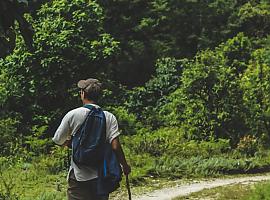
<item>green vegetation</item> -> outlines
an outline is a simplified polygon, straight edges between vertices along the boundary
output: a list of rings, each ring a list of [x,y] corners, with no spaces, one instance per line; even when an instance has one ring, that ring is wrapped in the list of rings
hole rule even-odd
[[[267,200],[270,198],[270,194],[269,190],[270,184],[269,182],[265,182],[263,183],[241,184],[237,184],[233,185],[218,187],[211,189],[206,189],[202,191],[194,193],[188,196],[178,197],[174,199],[176,200],[182,200],[186,199],[195,200],[202,199],[229,200],[227,199],[234,200]]]
[[[20,16],[32,26],[34,31],[30,48],[22,30],[21,23],[17,18],[10,14],[8,19],[6,10],[0,14],[0,104],[0,157],[1,169],[0,198],[5,199],[62,199],[65,194],[65,174],[68,164],[67,150],[55,147],[51,139],[64,114],[69,110],[81,105],[75,82],[83,78],[96,77],[104,83],[104,95],[100,105],[117,116],[122,134],[122,144],[133,169],[131,180],[134,185],[144,185],[149,177],[161,178],[204,177],[228,174],[263,172],[270,169],[270,38],[270,2],[265,0],[246,0],[242,1],[230,0],[191,1],[167,0],[129,0],[113,1],[55,0],[51,1],[43,0],[38,2],[29,0],[21,1]],[[7,41],[11,45],[2,49],[2,41]],[[8,34],[8,30],[17,35],[16,40]],[[11,46],[14,40],[16,45]],[[6,21],[10,22],[5,26]]]
[[[6,200],[25,199],[30,200],[42,199],[47,200],[55,198],[60,200],[64,199],[66,191],[66,174],[61,168],[61,164],[54,161],[57,159],[52,159],[48,156],[49,157],[38,158],[34,158],[31,162],[27,162],[21,159],[17,159],[13,161],[10,159],[1,159],[1,172],[0,176],[2,180],[0,190],[0,195],[1,199]],[[55,156],[55,153],[50,156]]]
[[[255,185],[255,189],[254,187],[250,193],[250,195],[245,199],[252,200],[265,200],[270,199],[270,194],[269,190],[270,184],[269,182],[265,183]],[[244,198],[242,199],[244,200]]]
[[[251,193],[251,189],[254,189],[254,187],[250,185],[241,184],[237,184],[235,185],[231,185],[222,187],[218,187],[211,189],[206,189],[200,192],[197,192],[188,196],[178,197],[173,200],[183,200],[187,199],[192,200],[197,200],[201,199],[201,200],[205,199],[214,200],[241,200],[241,199],[245,200],[249,199],[256,200],[249,197]]]

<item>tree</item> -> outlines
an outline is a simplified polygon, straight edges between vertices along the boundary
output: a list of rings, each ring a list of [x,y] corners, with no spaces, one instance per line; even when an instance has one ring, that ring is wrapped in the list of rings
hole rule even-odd
[[[260,48],[262,49],[255,50],[252,55],[252,58],[245,73],[244,74],[241,80],[241,85],[243,89],[244,93],[244,102],[246,109],[245,118],[248,126],[250,130],[250,134],[259,137],[270,138],[270,62],[269,58],[270,54],[270,50],[266,48]]]
[[[0,53],[0,57],[4,57],[9,54],[14,50],[15,46],[16,35],[15,32],[15,21],[17,21],[19,26],[19,29],[23,37],[26,44],[30,49],[32,48],[33,36],[34,33],[32,27],[23,16],[26,11],[26,7],[27,1],[13,0],[1,0],[0,3],[0,47],[1,51]]]
[[[168,57],[174,57],[179,59],[186,58],[191,58],[196,55],[197,51],[203,50],[208,48],[212,49],[222,42],[237,35],[240,32],[249,32],[249,28],[238,21],[242,16],[242,10],[247,1],[225,0],[185,0],[181,1],[177,0],[123,0],[119,1],[109,0],[97,0],[105,10],[105,27],[106,31],[112,34],[120,43],[120,52],[111,65],[118,66],[113,70],[114,78],[124,84],[130,87],[137,86],[141,86],[151,78],[151,74],[155,73],[155,63],[157,59]],[[260,29],[259,23],[256,23],[254,29]],[[267,18],[263,18],[260,22],[267,23]],[[263,8],[263,12],[267,9]]]
[[[150,126],[155,129],[161,126],[159,118],[156,114],[165,103],[166,105],[168,95],[175,91],[179,87],[180,83],[181,74],[186,61],[186,59],[178,60],[174,58],[164,58],[157,60],[156,66],[156,72],[149,81],[147,81],[144,87],[137,87],[127,93],[127,100],[125,104],[129,110],[137,115],[138,119],[144,121],[144,123]]]
[[[190,60],[184,67],[181,79],[181,84],[177,90],[167,98],[171,101],[161,109],[160,115],[167,125],[176,126],[180,126],[184,128],[188,137],[192,139],[207,139],[220,137],[230,139],[235,145],[238,141],[240,136],[246,133],[247,129],[244,119],[243,112],[243,92],[240,87],[240,77],[245,71],[244,67],[248,62],[245,55],[251,53],[251,43],[249,39],[242,34],[240,34],[221,45],[213,51],[207,50],[200,53],[196,56],[194,60]],[[241,61],[241,66],[235,63],[236,57]],[[230,57],[233,53],[234,57]]]
[[[24,128],[28,127],[35,124],[50,124],[52,128],[58,123],[57,118],[62,115],[60,111],[65,111],[75,104],[79,102],[78,94],[74,83],[83,78],[94,77],[98,75],[105,80],[109,75],[105,74],[109,69],[105,67],[113,54],[117,53],[119,43],[103,30],[103,10],[98,4],[92,1],[76,0],[56,0],[45,4],[37,12],[34,18],[28,17],[35,30],[35,35],[33,43],[33,51],[30,52],[25,46],[23,40],[19,38],[13,53],[1,61],[0,64],[2,70],[1,85],[8,92],[4,102],[2,112],[7,111],[13,111],[22,113]]]
[[[270,31],[270,5],[269,1],[262,0],[258,1],[252,0],[254,1],[246,1],[243,5],[239,7],[238,11],[233,13],[230,17],[228,25],[228,29],[230,30],[231,34],[235,34],[239,32],[244,32],[247,36],[251,37],[255,37],[259,39],[268,35]]]

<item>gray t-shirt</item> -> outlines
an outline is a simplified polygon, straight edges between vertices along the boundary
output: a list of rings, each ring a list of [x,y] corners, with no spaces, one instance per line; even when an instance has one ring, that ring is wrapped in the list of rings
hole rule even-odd
[[[80,127],[84,121],[90,110],[84,107],[80,107],[75,109],[68,112],[64,117],[60,125],[56,131],[54,136],[52,140],[57,144],[62,145],[67,140],[71,139],[71,136],[75,134]],[[73,161],[72,157],[71,160],[71,165],[69,170],[68,177],[72,169],[74,170],[74,174],[77,181],[84,181],[91,180],[97,178],[97,173],[98,173],[97,169],[92,168],[83,166],[78,167]],[[118,129],[118,124],[116,118],[112,113],[105,111],[104,112],[106,120],[106,138],[107,142],[111,143],[113,139],[114,139],[120,135],[120,133]],[[93,104],[89,104],[96,107],[100,106]]]

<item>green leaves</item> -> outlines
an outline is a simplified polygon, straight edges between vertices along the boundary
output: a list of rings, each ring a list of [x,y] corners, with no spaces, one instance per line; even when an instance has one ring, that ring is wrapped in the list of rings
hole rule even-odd
[[[262,136],[263,134],[270,135],[269,128],[270,126],[269,121],[270,119],[268,113],[269,113],[270,103],[270,64],[266,59],[269,55],[269,49],[262,48],[257,50],[252,53],[252,58],[244,75],[241,80],[241,85],[244,90],[244,102],[247,108],[246,117],[247,123],[253,134],[257,136]]]
[[[19,122],[18,119],[7,118],[5,119],[2,118],[0,121],[0,130],[1,128],[0,136],[1,140],[0,144],[1,156],[4,156],[16,153],[16,151],[19,145],[20,145],[19,142],[20,140],[18,130],[18,126]]]
[[[89,55],[91,56],[93,60],[100,58],[107,58],[115,54],[119,49],[118,44],[119,46],[119,42],[115,41],[109,34],[101,34],[99,40],[91,41],[89,45],[90,45],[90,49],[92,50]]]
[[[240,79],[242,72],[246,67],[244,61],[242,68],[238,69],[239,66],[234,63],[237,61],[246,60],[246,55],[250,54],[250,41],[242,33],[218,47],[213,51],[207,50],[200,53],[194,59],[186,63],[180,80],[181,84],[179,85],[177,90],[168,97],[169,103],[161,108],[162,120],[166,123],[164,124],[182,126],[186,132],[187,136],[192,139],[207,140],[218,137],[227,138],[232,140],[232,142],[237,142],[239,135],[243,134],[245,130],[244,120],[242,114],[244,110],[242,92],[240,88]]]
[[[128,99],[126,105],[131,112],[135,112],[139,118],[144,120],[146,124],[150,125],[154,128],[160,127],[160,122],[159,117],[154,115],[153,113],[159,112],[161,107],[166,104],[166,97],[172,92],[176,90],[180,82],[180,78],[184,63],[188,60],[182,59],[184,60],[179,60],[172,58],[164,58],[157,61],[156,66],[156,73],[145,85],[145,87],[137,87],[132,90],[128,95]]]
[[[23,38],[25,43],[29,49],[32,49],[33,37],[34,32],[30,23],[25,19],[24,14],[26,12],[25,5],[29,5],[27,0],[24,1],[12,0],[10,1],[1,1],[0,4],[0,46],[1,48],[0,57],[4,57],[11,53],[14,50],[16,41],[15,20],[18,24],[18,28]]]
[[[29,124],[42,123],[31,115],[39,116],[53,114],[54,117],[59,117],[59,108],[66,111],[70,105],[78,105],[79,99],[72,94],[72,88],[76,87],[75,84],[79,79],[99,76],[108,70],[107,64],[119,49],[119,43],[109,34],[104,31],[103,22],[103,10],[96,2],[79,0],[74,1],[68,0],[55,0],[45,4],[39,9],[34,17],[28,16],[35,30],[33,50],[30,54],[21,37],[17,39],[17,47],[13,53],[1,61],[2,78],[0,82],[3,91],[2,95],[6,94],[1,103],[7,108],[12,104],[16,104],[16,111],[23,113],[23,119]],[[55,118],[50,118],[50,120],[55,120]],[[10,92],[6,93],[5,90]]]

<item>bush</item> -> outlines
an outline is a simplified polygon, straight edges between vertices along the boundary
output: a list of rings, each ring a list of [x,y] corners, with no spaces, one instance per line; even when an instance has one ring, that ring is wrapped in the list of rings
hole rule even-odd
[[[201,52],[192,60],[186,63],[180,80],[181,84],[176,90],[167,97],[168,103],[161,107],[160,115],[166,126],[181,126],[186,132],[190,139],[201,140],[209,140],[212,138],[222,138],[231,139],[231,142],[237,143],[239,139],[247,128],[243,116],[244,109],[243,102],[243,92],[240,86],[240,78],[247,66],[248,60],[246,56],[251,54],[251,40],[240,33],[235,37],[222,44],[214,50],[206,50]],[[236,59],[239,60],[236,64]]]
[[[142,127],[142,124],[137,120],[135,115],[131,113],[129,113],[123,106],[120,106],[116,107],[112,107],[108,109],[116,116],[119,126],[119,131],[125,135],[133,135],[137,133]]]
[[[270,134],[269,128],[270,112],[270,102],[269,98],[270,88],[270,60],[269,62],[270,50],[263,48],[257,50],[252,53],[252,59],[251,59],[247,69],[243,75],[241,79],[241,86],[244,92],[243,96],[244,104],[246,109],[244,114],[246,123],[252,133],[258,138],[263,137],[268,140],[264,141],[269,144],[269,138],[264,137],[265,135],[269,136]]]
[[[32,127],[31,135],[25,137],[25,144],[30,156],[33,156],[43,154],[48,154],[53,145],[53,142],[51,138],[45,138],[45,133],[48,128],[48,126],[47,125],[43,125],[39,126],[36,125]]]
[[[136,148],[135,150],[134,147],[138,148],[137,143],[138,145],[138,137],[134,136],[126,136],[122,138],[122,145],[127,159],[132,168],[132,173],[131,180],[134,184],[138,184],[142,181],[143,177],[149,176],[154,167],[154,163],[156,158],[152,156],[148,153],[141,150],[139,153]]]
[[[188,158],[170,157],[166,156],[159,158],[156,162],[155,167],[154,174],[161,176],[178,177],[183,177],[205,176],[203,177],[212,176],[216,176],[222,174],[248,173],[263,172],[269,170],[270,161],[268,157],[268,159],[263,159],[255,157],[248,159],[243,158],[241,159],[235,159],[231,158],[227,155],[222,155],[224,156],[218,155],[220,156],[214,156],[210,158],[204,158],[201,156],[192,157]]]
[[[15,152],[22,139],[22,135],[19,134],[17,128],[19,121],[16,119],[9,118],[5,118],[0,120],[0,139],[1,137],[0,144],[0,149],[1,155],[6,156],[17,152]]]
[[[3,76],[0,76],[0,91],[7,95],[0,102],[6,112],[10,112],[14,110],[22,114],[24,125],[24,133],[29,134],[28,129],[34,124],[41,125],[33,119],[37,116],[46,116],[51,120],[53,114],[65,111],[78,103],[78,96],[75,96],[74,87],[77,93],[77,88],[74,83],[78,80],[91,76],[98,77],[110,70],[101,66],[107,66],[110,57],[118,52],[118,42],[109,34],[104,31],[103,25],[104,15],[102,7],[95,1],[69,0],[54,0],[45,2],[33,16],[28,16],[29,21],[35,30],[35,34],[33,40],[33,47],[30,53],[21,37],[18,37],[16,41],[16,49],[8,56],[4,59],[0,59],[1,72],[5,72]]]
[[[173,128],[162,128],[158,130],[153,132],[147,131],[129,138],[126,142],[129,148],[136,153],[146,152],[152,156],[157,157],[165,155],[168,156],[177,156],[186,158],[188,157],[195,156],[199,155],[205,157],[209,157],[215,155],[217,155],[231,151],[229,140],[224,139],[220,139],[207,141],[203,141],[187,140],[184,133],[182,129],[177,127]]]
[[[195,156],[201,156],[204,158],[212,158],[210,157],[217,155],[221,155],[230,152],[231,149],[229,140],[223,139],[216,139],[218,140],[202,141],[196,141],[194,140],[188,141],[182,144],[181,143],[177,149],[177,145],[171,147],[172,151],[169,155],[177,155],[181,157],[187,158]]]
[[[222,158],[223,156],[227,157],[231,150],[229,140],[222,139],[207,141],[198,141],[192,140],[190,141],[186,139],[181,128],[163,128],[153,132],[145,130],[138,134],[133,136],[128,136],[124,137],[122,142],[124,147],[124,150],[134,170],[132,175],[136,177],[134,180],[140,179],[142,177],[150,175],[174,177],[189,176],[192,174],[201,175],[214,175],[227,172],[231,169],[236,169],[237,167],[238,160],[228,162],[233,166],[225,166],[227,158]],[[200,170],[195,167],[200,164]],[[218,158],[213,160],[213,157],[217,157]],[[224,170],[222,170],[222,166],[224,166]]]
[[[11,175],[9,174],[7,178],[7,176],[3,176],[2,171],[0,171],[0,177],[1,181],[0,186],[0,199],[3,200],[19,200],[19,198],[17,194],[14,190],[15,190],[15,183],[12,181],[14,181]]]
[[[69,162],[71,154],[70,149],[57,146],[53,148],[49,155],[40,155],[38,158],[37,156],[33,162],[33,164],[36,170],[43,170],[50,174],[57,174],[62,171],[65,170],[67,170],[69,166]]]
[[[245,135],[247,136],[241,137],[236,149],[237,150],[242,154],[250,156],[254,156],[254,155],[257,151],[258,153],[259,147],[258,141],[255,136],[249,135]]]
[[[166,98],[171,92],[175,91],[180,84],[180,79],[183,68],[183,66],[186,61],[185,59],[181,60],[178,60],[174,58],[165,58],[157,60],[156,67],[156,71],[154,76],[146,83],[144,87],[137,87],[128,93],[126,105],[129,111],[135,113],[136,117],[141,120],[145,124],[150,126],[154,129],[157,129],[162,125],[159,119],[158,112],[161,106],[166,103]]]
[[[177,128],[163,128],[153,132],[145,132],[141,134],[136,135],[134,138],[135,143],[129,145],[132,145],[132,149],[137,153],[144,152],[148,153],[153,156],[157,157],[162,155],[165,154],[170,154],[169,149],[173,146],[177,146],[183,142],[184,140],[181,129]]]

